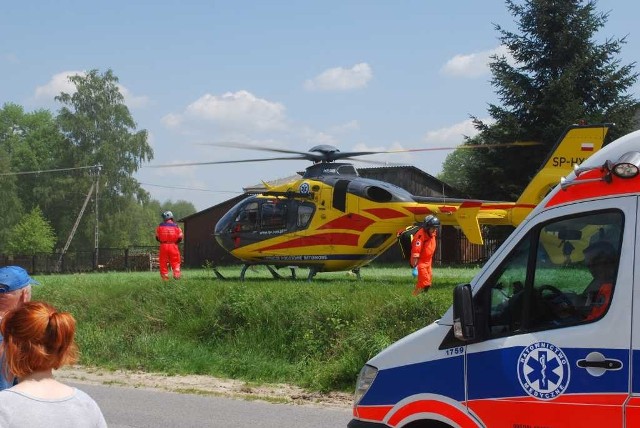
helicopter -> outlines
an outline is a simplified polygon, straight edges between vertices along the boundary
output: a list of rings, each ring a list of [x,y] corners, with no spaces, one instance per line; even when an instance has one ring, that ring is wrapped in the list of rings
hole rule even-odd
[[[214,235],[220,246],[245,263],[240,276],[243,280],[248,267],[265,264],[274,277],[281,277],[273,268],[289,267],[295,277],[294,267],[309,269],[308,281],[320,272],[351,271],[360,276],[360,268],[370,263],[395,243],[398,231],[423,220],[426,215],[435,214],[443,225],[451,225],[459,227],[471,243],[483,244],[480,225],[506,225],[517,226],[557,183],[572,170],[573,165],[582,163],[587,157],[602,147],[609,125],[572,125],[564,133],[543,165],[516,202],[502,202],[417,196],[398,186],[387,182],[361,177],[353,164],[345,162],[359,156],[384,153],[396,153],[400,151],[386,151],[340,152],[336,147],[329,145],[315,146],[307,152],[234,144],[214,144],[218,146],[253,149],[281,153],[294,156],[192,163],[187,165],[198,165],[290,159],[306,159],[312,162],[302,176],[284,183],[272,185],[264,183],[265,189],[242,200],[223,215],[215,226]],[[401,152],[421,151],[434,149],[409,149]]]

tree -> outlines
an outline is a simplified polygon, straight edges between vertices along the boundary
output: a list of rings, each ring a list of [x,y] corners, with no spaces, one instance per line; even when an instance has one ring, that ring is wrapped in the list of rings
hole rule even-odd
[[[0,231],[0,249],[6,244],[7,232],[17,223],[24,212],[40,205],[48,218],[47,205],[55,199],[56,189],[60,188],[58,177],[44,174],[23,174],[24,172],[48,170],[61,167],[58,161],[62,148],[63,140],[52,114],[46,110],[40,110],[30,113],[25,113],[23,107],[8,102],[0,110],[0,168],[2,172],[0,176],[0,199],[3,203],[2,223],[4,227]]]
[[[166,211],[170,211],[174,214],[175,220],[182,218],[197,212],[195,206],[190,202],[183,200],[179,200],[175,202],[170,201],[166,201],[162,204],[162,208],[158,214],[158,218],[160,213]]]
[[[637,80],[638,74],[633,71],[636,63],[622,66],[616,56],[626,42],[624,38],[610,38],[599,44],[594,40],[596,35],[605,25],[609,14],[597,13],[595,0],[526,0],[521,4],[506,0],[507,8],[516,19],[519,33],[511,32],[496,24],[502,44],[507,47],[515,63],[505,56],[496,56],[490,65],[492,81],[502,105],[490,104],[488,109],[493,123],[485,123],[473,116],[475,126],[481,133],[467,140],[467,144],[496,144],[517,141],[540,141],[542,146],[523,148],[484,149],[452,154],[445,160],[440,178],[464,192],[476,198],[503,200],[515,200],[531,179],[567,126],[582,120],[592,123],[614,122],[617,126],[610,131],[610,137],[615,138],[632,130],[634,117],[640,105],[627,91]]]
[[[70,149],[66,155],[68,163],[78,167],[82,166],[101,165],[99,177],[86,175],[82,180],[76,179],[72,187],[75,191],[66,202],[68,206],[80,208],[93,181],[99,183],[97,194],[100,218],[115,217],[124,212],[133,200],[143,203],[149,201],[149,196],[133,176],[143,162],[150,161],[153,157],[153,151],[147,140],[148,135],[146,130],[136,130],[136,125],[118,87],[118,78],[109,70],[102,75],[96,70],[92,70],[83,75],[76,75],[69,78],[76,88],[76,92],[71,94],[63,92],[54,99],[64,104],[57,117],[60,127],[70,145]],[[87,220],[77,242],[86,248],[89,243],[93,244],[95,213],[87,214]],[[106,244],[110,239],[109,235],[102,234],[101,241]],[[71,216],[67,222],[70,230],[76,216]]]
[[[15,255],[34,255],[38,253],[52,253],[56,241],[56,237],[52,227],[44,217],[42,212],[39,207],[35,207],[30,213],[23,217],[19,223],[10,230],[6,249],[8,254]]]

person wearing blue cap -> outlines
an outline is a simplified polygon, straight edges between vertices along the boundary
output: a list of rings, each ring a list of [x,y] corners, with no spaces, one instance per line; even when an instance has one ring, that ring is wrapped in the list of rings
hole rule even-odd
[[[30,277],[26,270],[18,266],[6,266],[0,268],[0,321],[7,312],[16,308],[31,300],[31,285],[40,283]],[[9,379],[5,376],[4,363],[0,355],[0,391],[13,386],[16,381],[15,377]],[[2,336],[0,333],[0,344],[2,341]]]

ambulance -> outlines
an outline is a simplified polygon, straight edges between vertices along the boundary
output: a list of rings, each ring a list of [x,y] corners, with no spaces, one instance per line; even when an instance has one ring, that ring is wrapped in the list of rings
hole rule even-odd
[[[596,152],[557,185],[511,234],[469,284],[458,285],[454,290],[452,307],[438,320],[391,345],[367,362],[358,375],[353,413],[348,428],[407,428],[488,427],[495,428],[610,427],[640,427],[640,248],[640,131],[636,131],[613,142]]]

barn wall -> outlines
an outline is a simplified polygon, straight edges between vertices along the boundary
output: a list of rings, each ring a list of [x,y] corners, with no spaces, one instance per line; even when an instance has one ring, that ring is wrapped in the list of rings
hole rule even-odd
[[[202,267],[209,262],[215,266],[222,265],[236,264],[240,261],[232,256],[219,245],[214,237],[214,229],[217,222],[224,214],[246,196],[242,195],[225,202],[192,215],[181,220],[184,226],[184,254],[183,252],[184,263],[185,267],[198,268]]]

